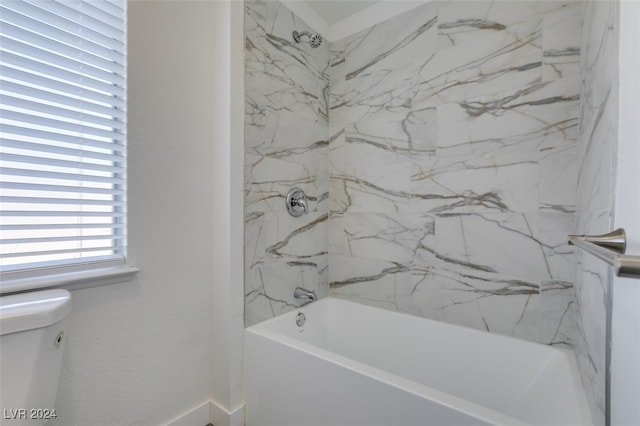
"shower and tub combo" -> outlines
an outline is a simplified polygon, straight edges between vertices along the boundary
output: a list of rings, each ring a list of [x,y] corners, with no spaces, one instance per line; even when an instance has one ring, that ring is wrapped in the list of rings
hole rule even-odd
[[[440,425],[444,424],[545,425],[607,424],[607,365],[606,306],[605,271],[567,243],[567,235],[612,229],[594,215],[602,211],[583,202],[601,200],[589,194],[593,170],[609,170],[591,157],[590,135],[606,141],[605,128],[615,127],[588,107],[605,105],[609,72],[610,32],[613,2],[550,2],[528,1],[426,2],[391,14],[381,6],[333,23],[307,21],[295,4],[253,0],[245,2],[245,263],[246,425]],[[312,290],[318,301],[305,297]]]
[[[245,331],[246,365],[246,424],[262,426],[296,426],[483,425],[520,426],[533,425],[584,426],[593,425],[573,355],[569,351],[372,307],[332,297],[328,297],[299,309],[250,327]]]

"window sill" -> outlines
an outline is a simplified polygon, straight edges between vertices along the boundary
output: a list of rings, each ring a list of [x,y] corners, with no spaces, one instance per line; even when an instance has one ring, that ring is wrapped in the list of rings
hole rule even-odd
[[[100,269],[89,271],[73,272],[42,277],[34,278],[28,278],[3,281],[0,287],[0,294],[14,293],[18,292],[39,290],[53,287],[74,290],[112,284],[129,281],[140,269],[129,266],[122,266],[120,267]]]

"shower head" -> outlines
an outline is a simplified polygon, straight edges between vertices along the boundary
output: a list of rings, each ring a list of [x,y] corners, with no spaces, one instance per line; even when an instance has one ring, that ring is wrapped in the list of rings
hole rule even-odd
[[[309,43],[312,48],[316,48],[320,46],[322,42],[322,37],[318,34],[312,34],[310,38]]]
[[[322,36],[318,34],[313,33],[313,34],[307,31],[300,32],[296,31],[293,31],[293,38],[298,44],[301,40],[301,36],[305,36],[309,38],[309,43],[312,48],[316,48],[320,46],[322,42]]]

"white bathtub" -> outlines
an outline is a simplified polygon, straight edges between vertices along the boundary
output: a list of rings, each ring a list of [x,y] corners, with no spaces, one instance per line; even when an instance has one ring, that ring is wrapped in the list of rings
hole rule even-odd
[[[592,425],[572,352],[371,307],[335,298],[325,299],[246,329],[246,425],[251,426],[329,426],[374,425],[395,426],[424,425]],[[303,327],[296,326],[296,316],[300,311],[307,317]]]

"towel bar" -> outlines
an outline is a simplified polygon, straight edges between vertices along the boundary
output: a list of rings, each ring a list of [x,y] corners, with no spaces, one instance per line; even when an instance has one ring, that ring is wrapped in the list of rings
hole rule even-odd
[[[621,277],[634,278],[640,278],[640,256],[633,256],[624,254],[626,247],[626,235],[624,229],[619,228],[607,234],[593,236],[581,235],[568,235],[568,243],[582,249],[607,263],[613,267],[616,275]]]

